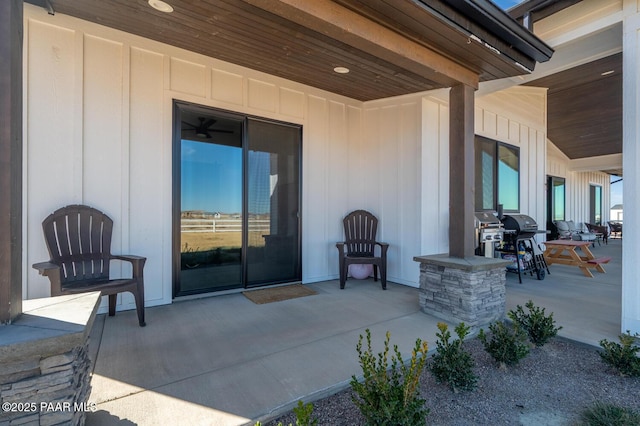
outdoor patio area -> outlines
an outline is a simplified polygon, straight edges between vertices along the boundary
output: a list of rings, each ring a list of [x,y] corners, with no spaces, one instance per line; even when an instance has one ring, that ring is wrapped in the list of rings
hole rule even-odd
[[[176,302],[170,305],[147,309],[147,327],[138,327],[134,311],[121,312],[110,318],[100,315],[95,323],[92,336],[92,355],[95,363],[90,402],[97,403],[97,411],[87,415],[87,425],[136,424],[181,424],[236,425],[249,424],[289,409],[300,399],[312,401],[348,386],[352,374],[361,374],[355,348],[360,334],[369,328],[375,343],[381,347],[386,332],[391,331],[391,344],[397,344],[404,355],[408,356],[416,338],[427,340],[434,351],[437,318],[420,312],[417,289],[390,283],[386,292],[370,279],[347,281],[346,290],[339,290],[338,280],[311,284],[317,295],[262,305],[255,304],[241,294],[235,294]],[[621,306],[621,240],[610,240],[609,244],[592,248],[596,256],[610,256],[614,259],[605,267],[607,274],[594,273],[594,278],[587,278],[575,267],[553,265],[543,282],[527,275],[520,285],[516,274],[507,274],[507,311],[530,300],[553,313],[558,325],[562,325],[561,336],[596,346],[601,338],[616,339],[620,330]]]

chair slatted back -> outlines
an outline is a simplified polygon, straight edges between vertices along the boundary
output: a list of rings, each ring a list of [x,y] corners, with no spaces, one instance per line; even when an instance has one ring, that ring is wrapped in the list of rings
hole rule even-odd
[[[622,232],[622,224],[620,223],[610,221],[608,222],[607,222],[611,230],[611,232],[620,233]]]
[[[46,218],[42,224],[47,247],[49,251],[51,261],[62,267],[61,278],[62,284],[78,281],[87,281],[109,279],[109,266],[111,255],[110,249],[112,236],[113,222],[108,216],[96,209],[82,205],[70,205],[57,210]]]
[[[348,214],[343,221],[347,251],[350,256],[357,256],[370,257],[374,256],[374,251],[378,221],[376,217],[368,211],[362,210],[357,210]]]

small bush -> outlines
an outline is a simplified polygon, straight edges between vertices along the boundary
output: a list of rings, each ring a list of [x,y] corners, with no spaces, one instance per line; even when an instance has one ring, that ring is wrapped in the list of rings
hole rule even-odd
[[[364,379],[361,383],[352,375],[351,385],[357,396],[354,396],[353,401],[364,417],[367,425],[388,426],[410,426],[426,424],[426,416],[429,411],[424,405],[425,401],[419,397],[418,385],[420,376],[425,366],[427,350],[427,343],[417,338],[410,363],[406,365],[402,362],[402,358],[397,346],[394,344],[390,370],[388,364],[388,360],[390,349],[390,333],[387,331],[383,352],[374,355],[371,348],[371,335],[369,329],[366,329],[366,350],[363,350],[363,336],[360,334],[357,350]]]
[[[446,383],[455,392],[462,390],[472,390],[476,387],[477,377],[473,372],[474,362],[470,353],[464,350],[462,346],[462,342],[469,332],[469,327],[461,322],[455,329],[458,338],[450,342],[451,335],[446,323],[438,323],[438,329],[441,331],[435,335],[439,338],[436,342],[437,348],[437,353],[433,358],[430,369],[438,383]]]
[[[629,408],[625,408],[610,404],[601,403],[597,403],[584,411],[581,416],[581,425],[586,426],[607,426],[611,425],[624,426],[636,426],[640,425],[640,413]]]
[[[631,335],[628,329],[627,333],[619,335],[620,344],[603,339],[599,343],[604,350],[603,352],[599,353],[603,361],[607,364],[613,367],[623,376],[640,377],[640,359],[637,354],[640,350],[640,347],[635,345],[635,339],[639,334]]]
[[[313,412],[313,405],[310,403],[305,404],[300,400],[297,405],[298,406],[292,409],[296,416],[296,426],[316,426],[318,423],[318,419],[314,418],[312,414]]]
[[[293,408],[293,411],[296,416],[296,426],[317,426],[318,420],[312,417],[313,405],[310,403],[305,404],[300,400],[297,405],[297,407]],[[261,422],[258,421],[254,426],[262,426]],[[283,422],[279,422],[277,426],[283,426]],[[289,426],[293,426],[290,422]]]
[[[526,343],[526,334],[516,325],[512,328],[508,327],[502,322],[496,322],[489,325],[489,329],[491,332],[491,338],[489,341],[483,329],[480,330],[478,337],[483,344],[485,349],[500,365],[503,369],[507,365],[512,365],[516,364],[529,353],[529,349]]]
[[[536,346],[541,347],[551,338],[556,336],[558,331],[563,327],[555,327],[555,321],[552,313],[548,316],[545,315],[545,308],[540,308],[535,306],[530,299],[525,305],[529,313],[525,313],[523,308],[518,304],[515,310],[508,312],[508,317],[522,328],[527,334],[530,342]]]

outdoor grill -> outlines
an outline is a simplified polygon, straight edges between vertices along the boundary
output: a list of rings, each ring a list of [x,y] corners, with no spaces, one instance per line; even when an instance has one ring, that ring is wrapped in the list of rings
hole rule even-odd
[[[484,211],[475,213],[476,237],[476,247],[479,255],[484,255],[487,257],[493,257],[493,252],[494,242],[502,241],[504,228],[502,223],[500,221],[496,212]]]
[[[507,266],[507,271],[517,273],[519,277],[519,282],[522,283],[522,275],[527,272],[531,275],[535,274],[538,280],[543,280],[545,276],[549,271],[541,249],[535,240],[535,234],[543,234],[547,232],[546,230],[539,230],[538,225],[534,219],[527,215],[521,214],[515,214],[511,215],[505,215],[501,219],[505,229],[505,243],[499,250],[503,259],[510,259],[513,263]]]
[[[506,231],[512,231],[509,233],[515,234],[516,239],[525,239],[534,237],[535,234],[540,233],[546,233],[546,231],[539,231],[536,221],[528,215],[520,214],[515,214],[513,215],[506,215],[502,218],[502,222]]]

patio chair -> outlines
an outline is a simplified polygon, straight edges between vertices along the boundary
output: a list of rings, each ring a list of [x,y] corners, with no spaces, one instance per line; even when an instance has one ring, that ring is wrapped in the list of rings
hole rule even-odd
[[[97,291],[109,296],[109,316],[115,315],[117,293],[131,292],[135,299],[139,326],[145,326],[144,303],[144,289],[143,270],[146,258],[132,255],[112,255],[110,251],[113,222],[108,216],[96,209],[82,205],[69,205],[55,211],[44,220],[42,225],[46,244],[50,255],[50,261],[33,264],[40,274],[49,278],[51,287],[51,296],[57,296]],[[110,260],[119,260],[132,263],[132,277],[110,279]]]
[[[600,240],[604,241],[605,244],[608,244],[608,239],[609,231],[607,226],[596,225],[588,223],[584,223],[590,233],[596,234],[598,243],[600,244]]]
[[[558,238],[563,239],[579,241],[590,241],[594,246],[597,239],[597,235],[590,232],[582,232],[577,229],[573,220],[566,221],[561,220],[553,222],[557,226],[558,234]]]
[[[382,289],[386,291],[387,265],[387,252],[389,245],[386,243],[376,241],[376,236],[378,220],[374,215],[367,211],[363,210],[357,210],[348,214],[343,220],[345,241],[336,244],[339,254],[340,289],[344,289],[347,278],[348,268],[351,264],[373,264],[374,282],[378,280],[378,269],[379,267]],[[379,255],[375,255],[375,247],[380,246]]]
[[[611,235],[612,238],[616,238],[616,234],[618,238],[622,238],[622,223],[610,221],[608,222],[607,222],[609,226]]]

